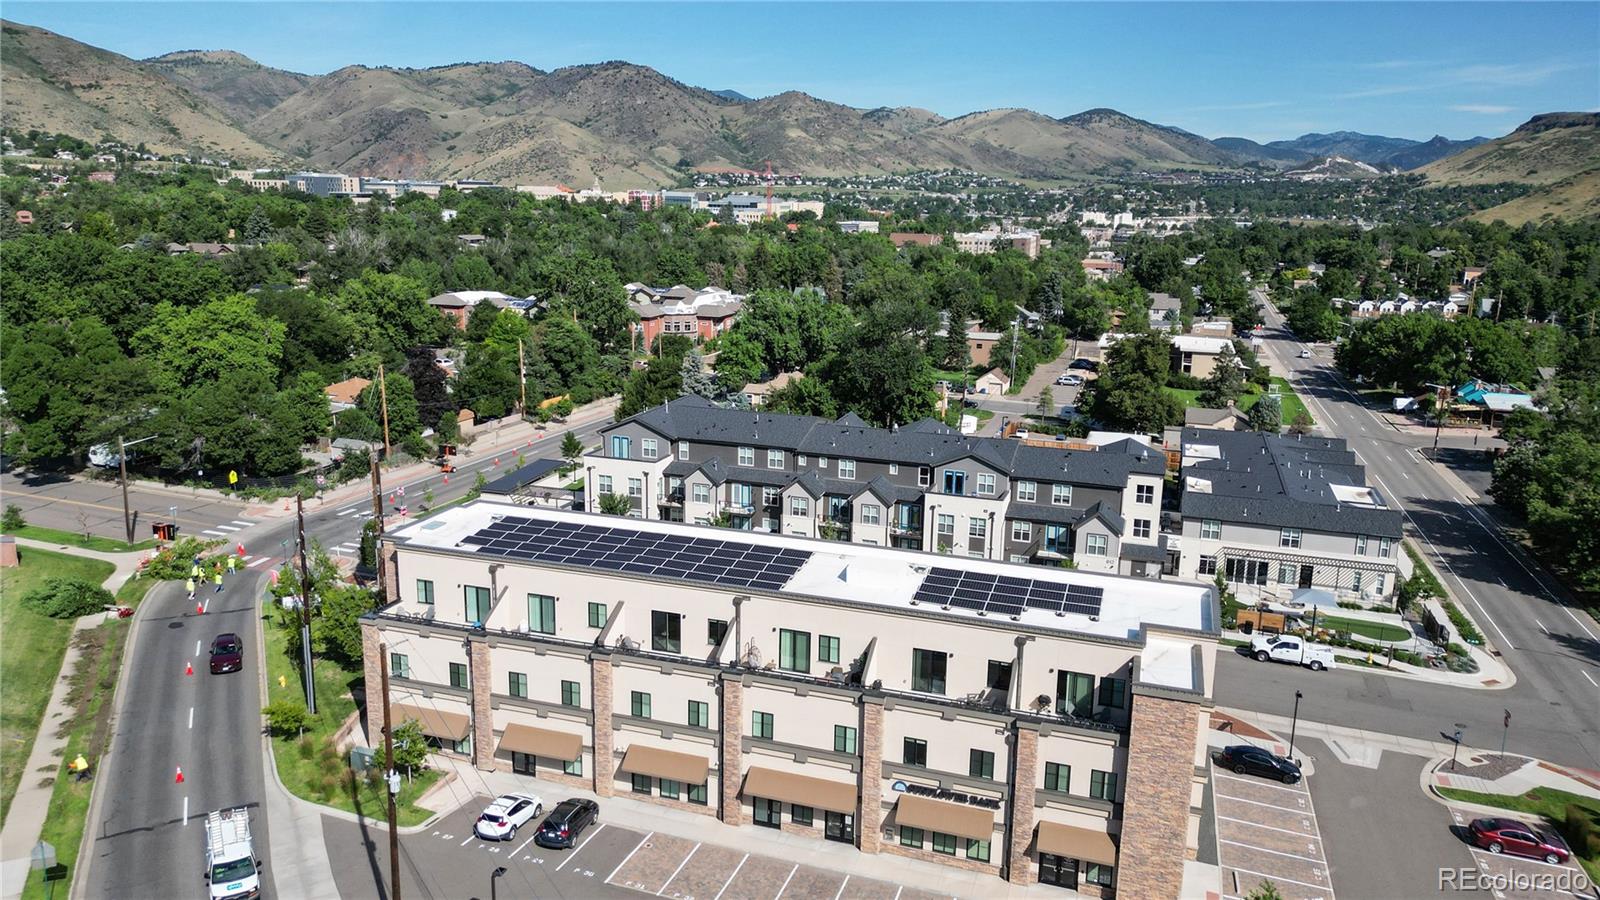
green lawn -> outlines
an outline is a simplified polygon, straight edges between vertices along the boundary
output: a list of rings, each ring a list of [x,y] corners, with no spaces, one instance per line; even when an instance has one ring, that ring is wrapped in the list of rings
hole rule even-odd
[[[1285,428],[1303,411],[1310,420],[1309,410],[1286,380],[1274,376],[1271,381],[1279,390],[1283,424]],[[1168,387],[1164,387],[1167,393],[1179,399],[1186,408],[1198,406],[1198,398],[1201,391]],[[1251,385],[1251,391],[1239,398],[1236,404],[1241,411],[1247,411],[1257,403],[1262,395],[1255,385]]]
[[[49,577],[79,578],[99,584],[115,570],[112,565],[103,561],[29,548],[19,548],[21,566],[0,570],[0,683],[5,687],[0,693],[0,818],[8,811],[22,776],[37,777],[22,771],[30,752],[73,628],[72,620],[58,620],[37,614],[22,607],[21,597]]]
[[[1407,640],[1413,636],[1409,630],[1395,625],[1329,616],[1319,615],[1316,620],[1317,627],[1336,631],[1346,631],[1375,640],[1390,642]]]
[[[28,524],[15,531],[16,536],[37,540],[105,552],[123,552],[147,549],[156,546],[157,541],[152,538],[130,545],[124,541],[93,535],[86,539],[83,533],[60,530]]]
[[[1567,805],[1575,805],[1587,812],[1593,824],[1600,828],[1600,800],[1584,796],[1547,788],[1536,788],[1521,795],[1490,794],[1443,787],[1437,789],[1438,793],[1448,799],[1545,817],[1554,823],[1563,822]],[[1591,881],[1600,881],[1600,853],[1586,852],[1589,848],[1572,847],[1574,854],[1578,857]]]
[[[354,780],[355,790],[351,790],[348,782],[341,783],[342,772],[348,772],[348,756],[340,757],[337,766],[326,764],[316,748],[325,737],[332,734],[356,708],[350,691],[361,682],[363,671],[346,669],[329,660],[317,657],[315,664],[318,715],[313,717],[305,733],[314,739],[309,746],[294,737],[272,737],[272,747],[280,779],[295,796],[326,805],[380,819],[386,816],[386,796],[359,778]],[[303,705],[304,693],[299,668],[287,651],[286,631],[275,624],[271,612],[263,620],[268,681],[268,703],[283,700]],[[410,783],[403,781],[397,800],[397,816],[400,826],[419,825],[434,813],[413,804],[438,779],[437,771],[419,772]]]

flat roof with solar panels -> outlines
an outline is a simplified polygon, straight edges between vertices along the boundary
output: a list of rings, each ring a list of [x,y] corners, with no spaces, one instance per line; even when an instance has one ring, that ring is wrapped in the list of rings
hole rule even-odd
[[[1212,635],[1219,631],[1212,588],[1200,585],[1112,575],[759,532],[514,505],[483,498],[404,526],[387,535],[399,546],[497,558],[507,563],[595,570],[610,575],[711,585],[733,591],[822,599],[975,618],[997,625],[1013,623],[1035,628],[1135,640],[1145,624]]]

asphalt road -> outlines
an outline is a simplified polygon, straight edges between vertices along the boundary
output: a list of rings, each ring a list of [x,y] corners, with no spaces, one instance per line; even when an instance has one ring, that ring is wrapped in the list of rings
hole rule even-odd
[[[1252,673],[1241,659],[1223,659],[1216,692],[1218,704],[1290,715],[1296,688],[1304,693],[1299,714],[1305,719],[1429,739],[1464,723],[1468,745],[1497,750],[1504,709],[1512,712],[1508,749],[1575,766],[1600,769],[1600,623],[1561,602],[1549,576],[1519,548],[1508,543],[1479,502],[1463,495],[1417,450],[1431,446],[1431,438],[1400,433],[1379,419],[1337,376],[1328,347],[1317,348],[1310,360],[1297,357],[1301,344],[1288,333],[1276,311],[1266,305],[1266,349],[1276,372],[1285,373],[1310,407],[1322,433],[1343,436],[1368,468],[1368,480],[1406,512],[1408,532],[1416,537],[1458,599],[1467,606],[1518,678],[1510,690],[1492,691],[1448,688],[1348,670],[1322,674],[1276,666],[1267,690],[1259,670]]]
[[[0,491],[6,503],[19,506],[29,524],[73,532],[84,532],[125,541],[126,537],[121,490],[116,479],[99,477],[91,473],[72,478],[56,473],[19,471],[7,464],[0,474]],[[131,483],[129,490],[129,504],[136,542],[151,538],[154,522],[177,520],[181,534],[220,537],[241,530],[252,523],[242,518],[245,504],[202,496],[180,489],[153,490]]]
[[[211,675],[207,663],[208,648],[215,635],[230,631],[239,634],[247,648],[255,647],[261,574],[247,573],[227,577],[221,594],[205,589],[206,613],[197,615],[180,583],[166,583],[153,590],[140,608],[123,681],[123,705],[116,718],[110,752],[98,774],[99,817],[89,824],[95,834],[85,897],[166,898],[204,896],[204,817],[210,810],[241,806],[250,808],[254,843],[270,877],[259,730],[259,660],[249,653],[243,672]],[[175,782],[180,766],[185,782]]]

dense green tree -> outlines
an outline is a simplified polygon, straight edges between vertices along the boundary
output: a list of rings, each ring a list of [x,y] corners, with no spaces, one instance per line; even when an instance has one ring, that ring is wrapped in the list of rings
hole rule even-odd
[[[1273,433],[1280,432],[1282,424],[1282,406],[1278,395],[1268,393],[1262,395],[1247,413],[1247,422],[1252,430]]]
[[[824,380],[818,377],[808,377],[791,381],[786,385],[770,393],[765,402],[765,408],[773,411],[801,415],[809,415],[832,419],[839,415],[838,405]]]
[[[335,304],[349,319],[353,326],[355,346],[379,352],[390,363],[398,363],[405,349],[417,346],[437,346],[449,330],[446,321],[435,308],[427,303],[428,296],[422,284],[404,277],[367,271],[342,288],[335,299]]]
[[[731,333],[726,335],[718,342],[715,369],[720,382],[734,391],[748,384],[759,381],[764,373],[765,365],[762,346],[740,329],[736,329]]]
[[[490,345],[469,346],[460,374],[456,378],[454,397],[463,408],[470,409],[481,419],[499,418],[512,412],[519,401],[521,391],[517,374],[517,364],[515,354]]]
[[[1206,379],[1197,400],[1202,406],[1212,408],[1221,408],[1238,400],[1245,390],[1245,377],[1239,357],[1230,346],[1224,348],[1214,361],[1212,370]]]

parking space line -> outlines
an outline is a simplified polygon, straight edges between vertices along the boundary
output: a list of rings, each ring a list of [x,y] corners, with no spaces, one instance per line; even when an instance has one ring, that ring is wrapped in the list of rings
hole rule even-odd
[[[1223,867],[1239,872],[1270,880],[1287,882],[1331,892],[1332,888],[1328,885],[1305,882],[1281,876],[1264,873],[1224,864]]]
[[[1524,862],[1559,869],[1567,869],[1572,867],[1562,864],[1551,864],[1537,858],[1521,856],[1511,856],[1504,854],[1495,854],[1483,849],[1469,845],[1469,849],[1475,854],[1480,854],[1489,859],[1496,859],[1508,862]]]
[[[1227,795],[1218,795],[1223,799],[1246,803],[1298,814],[1305,814],[1308,810],[1304,808],[1298,809],[1280,806],[1276,804],[1268,803],[1261,801],[1256,801],[1241,797],[1235,797]]]
[[[595,831],[569,854],[556,868],[557,872],[563,868],[584,849],[591,840],[606,828],[606,823],[601,823]]]
[[[1225,780],[1256,785],[1287,791],[1300,795],[1305,795],[1309,792],[1294,787],[1270,782],[1264,780],[1240,778],[1221,771],[1214,771],[1214,776]]]
[[[1296,831],[1258,823],[1226,816],[1217,815],[1216,818],[1227,821],[1275,831],[1300,837],[1315,837],[1315,835],[1302,831]]]
[[[1219,838],[1218,842],[1246,848],[1257,851],[1301,860],[1324,865],[1325,861],[1319,858],[1279,851],[1247,843]]]
[[[850,879],[849,875],[846,876],[835,895],[834,900],[840,900],[844,889]]]
[[[645,835],[636,846],[624,858],[613,870],[607,878],[605,883],[610,883],[611,879],[637,852],[654,835],[653,831]]]
[[[749,858],[750,854],[746,853],[712,900],[719,900],[723,894],[742,868],[745,863]]]
[[[900,900],[901,894],[903,891],[903,885],[897,885],[897,889],[895,894],[893,900]]]
[[[470,835],[458,846],[464,846],[476,838],[476,835]]]
[[[698,842],[695,845],[674,870],[672,874],[663,885],[656,893],[657,896],[661,896],[667,887],[678,875],[687,863],[695,854],[703,844]]]
[[[777,894],[775,895],[774,900],[780,900],[783,894],[787,888],[793,876],[798,869],[798,863],[791,870],[789,874],[785,879]]]

